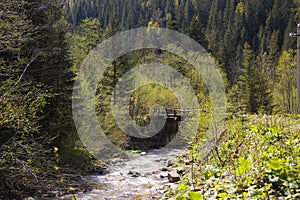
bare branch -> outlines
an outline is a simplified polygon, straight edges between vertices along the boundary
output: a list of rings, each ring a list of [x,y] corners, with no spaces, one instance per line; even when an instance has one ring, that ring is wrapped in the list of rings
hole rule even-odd
[[[2,96],[1,99],[2,102],[3,100],[7,94],[17,86],[22,79],[26,72],[29,66],[36,60],[39,55],[39,53],[38,53],[31,58],[29,63],[27,64],[19,78]]]

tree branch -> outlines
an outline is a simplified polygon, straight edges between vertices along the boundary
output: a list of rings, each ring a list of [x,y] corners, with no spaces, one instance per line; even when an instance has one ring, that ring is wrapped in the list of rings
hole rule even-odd
[[[2,102],[3,100],[8,93],[9,95],[9,92],[13,90],[19,83],[22,79],[26,72],[28,68],[36,59],[39,55],[39,53],[36,54],[36,55],[31,58],[29,63],[27,64],[19,78],[2,96],[1,99]]]

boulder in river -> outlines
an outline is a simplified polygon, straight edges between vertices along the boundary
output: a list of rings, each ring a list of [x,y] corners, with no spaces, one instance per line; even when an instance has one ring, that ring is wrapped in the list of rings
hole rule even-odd
[[[174,170],[169,172],[168,173],[168,178],[169,182],[174,183],[180,181],[180,175]]]

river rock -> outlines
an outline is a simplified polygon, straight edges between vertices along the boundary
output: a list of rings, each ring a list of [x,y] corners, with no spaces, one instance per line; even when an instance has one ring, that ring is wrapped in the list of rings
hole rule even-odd
[[[157,170],[155,171],[153,171],[152,174],[160,174],[161,171]]]
[[[128,175],[130,175],[134,174],[134,172],[130,171],[129,170]]]
[[[159,175],[161,179],[168,177],[168,173],[166,172],[161,172],[163,173],[159,173],[161,174]]]
[[[145,156],[146,154],[146,152],[141,152],[140,154],[141,156]]]
[[[139,177],[140,175],[140,173],[136,172],[130,176],[133,177]]]
[[[180,181],[180,175],[174,170],[169,172],[168,173],[168,178],[169,182],[174,183]]]
[[[163,167],[159,170],[166,172],[164,171],[168,171],[168,168],[166,167]]]
[[[144,177],[152,176],[154,173],[152,172],[146,172],[144,175]]]
[[[141,174],[138,172],[134,172],[130,171],[129,170],[128,175],[131,175],[131,177],[139,177]]]
[[[167,160],[167,164],[166,162],[167,166],[168,167],[169,167],[173,165],[174,164],[173,160]]]
[[[129,157],[126,152],[122,151],[118,156],[119,158],[125,160],[129,160]]]

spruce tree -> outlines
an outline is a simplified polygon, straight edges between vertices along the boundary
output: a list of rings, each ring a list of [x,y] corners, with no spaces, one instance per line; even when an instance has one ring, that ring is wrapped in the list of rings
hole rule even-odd
[[[189,27],[188,31],[188,35],[196,41],[203,47],[206,49],[208,48],[208,42],[205,36],[204,30],[199,20],[198,16],[194,16]]]
[[[259,59],[257,59],[249,44],[245,43],[243,51],[242,69],[241,70],[242,73],[238,80],[237,84],[234,90],[237,94],[231,96],[237,96],[236,106],[241,107],[244,112],[251,113],[271,113],[272,109],[272,99],[268,83],[268,77],[266,77],[267,70],[263,64]]]
[[[257,94],[257,75],[255,67],[255,56],[252,50],[251,51],[251,46],[247,43],[245,43],[243,51],[242,70],[242,74],[240,77],[240,82],[238,83],[240,86],[240,98],[240,102],[247,112],[253,113],[257,113],[258,109]]]
[[[186,28],[188,28],[189,26],[189,25],[191,22],[193,18],[193,9],[191,0],[187,0],[185,3],[184,12],[184,18],[183,25],[184,25],[183,29],[185,32]],[[199,22],[199,19],[198,20]]]
[[[39,122],[43,116],[41,111],[45,106],[47,96],[51,94],[44,88],[44,85],[36,81],[32,76],[27,76],[32,67],[33,63],[37,61],[43,53],[42,49],[36,47],[36,42],[40,37],[38,26],[34,23],[30,17],[34,9],[33,4],[28,1],[11,1],[5,0],[0,2],[0,38],[0,78],[0,134],[1,144],[9,140],[11,136],[15,136],[19,137],[20,135],[39,132],[41,129]]]

